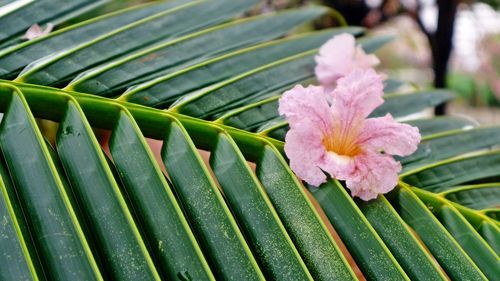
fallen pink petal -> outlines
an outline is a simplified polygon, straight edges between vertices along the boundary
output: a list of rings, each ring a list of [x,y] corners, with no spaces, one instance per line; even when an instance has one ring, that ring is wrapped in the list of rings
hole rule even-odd
[[[285,151],[289,159],[292,170],[302,179],[312,185],[317,186],[326,181],[325,172],[334,178],[345,181],[352,194],[364,200],[374,199],[380,194],[387,193],[396,186],[401,166],[399,162],[395,161],[392,155],[407,156],[416,150],[421,137],[417,128],[396,122],[390,114],[377,118],[367,118],[374,110],[383,103],[383,85],[381,77],[372,70],[356,69],[346,76],[338,80],[336,90],[329,92],[322,87],[312,86],[306,87],[298,86],[284,93],[279,106],[280,114],[285,115],[290,127],[285,140]]]
[[[379,60],[374,54],[366,54],[362,47],[356,44],[354,36],[350,34],[344,33],[334,37],[321,46],[319,53],[315,58],[317,65],[315,69],[316,76],[321,85],[329,90],[333,90],[338,79],[347,75],[352,71],[357,68],[367,69],[372,68],[379,64]]]
[[[49,34],[53,29],[54,25],[52,23],[48,23],[45,29],[43,29],[37,24],[33,24],[26,32],[22,39],[31,40],[35,39],[42,36]]]

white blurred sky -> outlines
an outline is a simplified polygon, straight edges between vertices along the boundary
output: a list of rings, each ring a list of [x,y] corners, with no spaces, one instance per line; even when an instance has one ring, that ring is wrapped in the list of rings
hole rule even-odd
[[[494,10],[488,5],[481,3],[477,3],[472,5],[461,7],[456,22],[454,36],[454,55],[464,69],[470,71],[475,71],[480,67],[479,51],[477,47],[479,42],[485,35],[493,33],[500,33],[500,12]]]

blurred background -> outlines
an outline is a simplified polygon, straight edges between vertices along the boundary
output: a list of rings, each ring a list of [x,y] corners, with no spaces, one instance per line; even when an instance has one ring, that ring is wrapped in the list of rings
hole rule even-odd
[[[408,91],[416,87],[423,89],[430,87],[447,88],[457,93],[459,98],[452,103],[436,109],[437,114],[467,115],[486,125],[500,124],[500,0],[484,0],[480,1],[464,0],[262,0],[262,4],[249,14],[257,14],[314,4],[326,5],[339,12],[348,24],[367,27],[369,33],[389,35],[394,35],[394,40],[376,53],[382,62],[378,69],[393,79],[411,82],[405,87],[400,87],[399,91]],[[318,29],[340,25],[342,21],[334,11],[331,16],[322,19],[306,29]],[[121,1],[112,1],[113,5],[107,6],[106,10],[110,11],[121,7],[152,1],[150,0],[123,0]]]
[[[416,86],[423,88],[434,86],[438,88],[449,88],[459,95],[459,99],[443,108],[438,108],[437,113],[463,114],[473,117],[482,124],[500,124],[500,0],[470,1],[447,0],[288,0],[268,0],[262,7],[263,12],[314,3],[330,6],[341,13],[349,25],[357,25],[369,28],[371,33],[394,35],[395,39],[377,53],[382,63],[379,69],[393,78],[411,82]],[[317,28],[339,24],[332,16],[317,24]]]

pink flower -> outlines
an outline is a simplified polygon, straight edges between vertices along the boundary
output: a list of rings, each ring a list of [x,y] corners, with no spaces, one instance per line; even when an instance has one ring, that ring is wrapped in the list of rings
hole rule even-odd
[[[53,24],[49,23],[48,24],[44,31],[38,24],[33,24],[26,32],[22,39],[31,40],[35,39],[44,35],[45,35],[49,34],[52,30],[54,26]]]
[[[290,166],[297,176],[312,185],[317,186],[326,181],[325,172],[336,179],[344,180],[352,195],[365,200],[376,198],[378,194],[388,192],[396,186],[401,166],[399,162],[395,161],[392,155],[406,156],[414,152],[421,138],[417,128],[396,122],[390,114],[379,118],[367,118],[372,111],[383,103],[383,85],[381,77],[372,70],[357,69],[339,80],[335,91],[325,93],[324,88],[316,86],[303,87],[299,85],[284,93],[279,103],[279,113],[285,115],[290,127],[285,140],[285,151],[290,161]]]
[[[374,54],[367,55],[361,47],[360,45],[356,46],[355,38],[350,34],[345,33],[340,35],[335,36],[320,47],[319,54],[315,58],[317,65],[315,69],[316,76],[321,85],[328,90],[333,90],[338,79],[347,75],[356,68],[368,69],[380,64],[378,59]]]

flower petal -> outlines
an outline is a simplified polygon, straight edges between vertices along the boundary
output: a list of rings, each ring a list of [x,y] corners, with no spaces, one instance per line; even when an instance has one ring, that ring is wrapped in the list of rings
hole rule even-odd
[[[357,46],[356,49],[354,57],[355,65],[356,67],[365,69],[372,68],[373,68],[379,64],[380,62],[376,55],[372,54],[366,54],[362,48],[361,46]]]
[[[309,86],[305,89],[302,85],[297,85],[290,90],[285,92],[279,101],[279,113],[286,116],[286,118],[291,128],[294,128],[305,119],[309,120],[317,126],[324,132],[331,128],[332,117],[329,105],[327,101],[326,96],[322,87],[314,86]]]
[[[412,154],[416,150],[421,138],[418,128],[409,125],[396,122],[389,113],[386,116],[377,118],[372,118],[365,120],[363,129],[359,136],[359,141],[363,146],[375,151],[382,150],[387,154],[393,155],[406,156]]]
[[[384,102],[382,98],[383,94],[383,83],[381,78],[374,70],[370,69],[365,70],[361,69],[357,69],[338,81],[336,89],[331,94],[333,102],[332,109],[338,114],[341,121],[349,123],[355,119],[365,119],[376,108]]]
[[[321,169],[331,175],[331,177],[341,180],[345,180],[351,177],[355,171],[355,163],[354,158],[349,156],[339,155],[332,151],[328,151],[324,156],[320,166]]]
[[[351,35],[345,33],[334,37],[321,46],[319,53],[315,58],[317,65],[315,69],[315,73],[318,80],[324,87],[330,87],[334,85],[338,79],[346,75],[353,70],[355,63],[354,59],[355,55],[355,38]]]
[[[321,139],[321,133],[317,126],[318,124],[308,119],[304,119],[304,120],[288,131],[285,140],[285,152],[290,161],[290,167],[298,177],[312,185],[317,186],[326,181],[326,177],[322,170],[319,167],[325,151]]]
[[[32,40],[44,35],[46,35],[51,32],[54,26],[52,23],[48,23],[45,30],[41,30],[43,29],[37,24],[33,24],[26,32],[22,38],[23,39]]]
[[[393,159],[391,156],[371,151],[366,151],[355,158],[356,171],[354,172],[352,177],[346,180],[346,185],[351,191],[351,195],[358,197],[366,201],[377,198],[376,197],[380,194],[386,193],[392,190],[398,183],[398,174],[401,170],[401,164]]]

